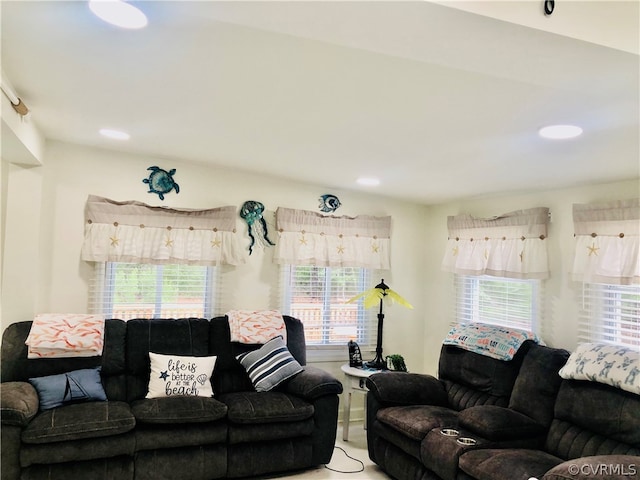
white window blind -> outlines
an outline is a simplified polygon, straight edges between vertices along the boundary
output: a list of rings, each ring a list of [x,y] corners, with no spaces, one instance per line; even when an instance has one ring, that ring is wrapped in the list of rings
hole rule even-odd
[[[116,318],[126,320],[134,318],[176,318],[195,317],[210,318],[216,315],[219,308],[219,296],[214,293],[221,290],[217,288],[219,268],[210,266],[165,264],[160,265],[112,262],[96,262],[94,280],[90,289],[90,312],[102,314],[107,318]]]
[[[622,285],[583,283],[579,327],[579,340],[585,342],[597,342],[635,346],[640,347],[640,285]]]
[[[542,284],[540,280],[530,279],[526,280],[488,276],[472,276],[455,274],[454,278],[455,298],[455,322],[479,322],[509,327],[531,330],[537,333],[541,321],[542,289]]]
[[[369,269],[354,267],[332,267],[283,265],[281,269],[282,273],[282,312],[297,318],[304,323],[306,342],[310,350],[337,347],[342,351],[350,339],[358,342],[363,350],[375,346],[375,334],[376,324],[373,309],[364,309],[361,299],[358,303],[345,303],[351,298],[369,288],[373,271]]]

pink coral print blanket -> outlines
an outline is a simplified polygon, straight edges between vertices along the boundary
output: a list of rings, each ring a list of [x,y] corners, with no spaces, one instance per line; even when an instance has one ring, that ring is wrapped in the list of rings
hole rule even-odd
[[[282,336],[286,343],[286,327],[281,313],[276,310],[253,311],[245,310],[232,310],[227,313],[229,321],[232,342],[237,342],[247,344],[264,344],[269,340],[277,336]]]
[[[25,342],[28,346],[28,358],[77,357],[85,357],[98,356],[102,354],[104,342],[104,329],[105,321],[102,316],[83,314],[39,314],[34,318],[30,332]]]

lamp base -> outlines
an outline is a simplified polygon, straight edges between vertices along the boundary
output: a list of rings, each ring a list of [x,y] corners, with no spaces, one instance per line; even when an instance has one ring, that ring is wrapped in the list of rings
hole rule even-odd
[[[364,361],[364,366],[367,368],[379,370],[385,370],[388,368],[386,363],[381,357],[377,356],[371,361],[365,362]]]

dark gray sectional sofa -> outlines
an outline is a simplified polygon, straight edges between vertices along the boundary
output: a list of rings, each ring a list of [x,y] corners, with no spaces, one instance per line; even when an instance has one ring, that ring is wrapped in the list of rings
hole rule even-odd
[[[202,480],[245,477],[306,468],[328,463],[332,455],[337,426],[338,394],[342,392],[342,384],[328,373],[310,366],[269,392],[257,392],[236,356],[255,347],[231,342],[227,317],[210,319],[106,320],[105,345],[102,357],[41,359],[27,359],[27,348],[24,343],[32,322],[13,323],[5,330],[2,341],[1,390],[2,425],[1,480],[59,479],[144,480],[176,479],[183,480]],[[150,370],[149,352],[197,357],[218,356],[211,381],[215,397],[174,397],[146,399]],[[73,403],[40,412],[38,394],[27,379],[91,368],[101,366],[101,378],[108,400]],[[288,349],[301,366],[307,364],[304,330],[300,320],[285,316]]]
[[[367,378],[367,439],[370,458],[394,478],[400,480],[527,480],[531,478],[550,480],[605,479],[627,480],[640,478],[640,395],[592,381],[563,379],[557,374],[569,358],[569,352],[542,346],[526,341],[511,361],[497,360],[452,346],[442,345],[438,378],[426,375],[391,372],[375,374]]]

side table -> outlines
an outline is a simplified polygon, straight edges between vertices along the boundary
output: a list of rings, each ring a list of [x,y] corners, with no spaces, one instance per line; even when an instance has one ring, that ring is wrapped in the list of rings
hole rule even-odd
[[[346,383],[343,412],[343,440],[348,441],[351,402],[352,393],[357,392],[365,394],[369,391],[366,386],[366,378],[375,373],[383,372],[383,370],[366,369],[351,367],[347,364],[345,364],[340,367],[346,378]],[[366,430],[366,400],[365,405],[364,427]]]

